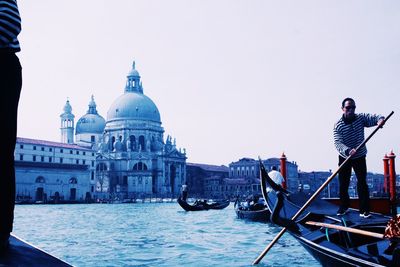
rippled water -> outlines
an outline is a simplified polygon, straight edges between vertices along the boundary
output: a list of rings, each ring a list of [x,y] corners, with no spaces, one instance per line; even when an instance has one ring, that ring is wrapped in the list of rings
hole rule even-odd
[[[223,210],[216,210],[192,212],[184,212],[177,203],[136,203],[132,204],[21,205],[16,206],[15,216],[14,233],[18,236],[54,255],[63,259],[75,266],[252,266],[253,261],[281,229],[268,224],[244,221],[236,218],[232,202],[229,207]],[[285,234],[263,259],[259,266],[320,266],[289,234]]]

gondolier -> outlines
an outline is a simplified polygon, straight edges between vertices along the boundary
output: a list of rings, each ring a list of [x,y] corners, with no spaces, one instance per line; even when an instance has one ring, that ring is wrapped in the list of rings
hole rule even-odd
[[[17,37],[21,30],[21,20],[16,0],[1,0],[0,3],[0,101],[0,121],[3,126],[2,133],[2,140],[0,143],[0,253],[5,252],[9,247],[9,240],[13,227],[14,210],[16,189],[15,180],[14,154],[17,132],[17,118],[19,101],[22,85],[22,71],[20,62],[16,53],[20,51],[20,44]]]
[[[352,98],[345,98],[342,102],[342,106],[343,116],[336,122],[333,130],[334,144],[339,154],[339,166],[350,156],[351,158],[339,172],[340,195],[341,205],[336,215],[344,215],[348,210],[350,201],[348,191],[352,168],[357,176],[357,190],[359,198],[360,208],[359,206],[360,216],[366,218],[370,217],[369,194],[368,186],[366,180],[367,171],[366,160],[367,149],[365,145],[356,150],[356,148],[364,141],[364,127],[381,126],[384,124],[384,116],[373,114],[360,113],[356,114],[355,111],[356,107],[355,102]]]
[[[182,185],[182,198],[185,202],[187,200],[188,192],[187,184],[185,183],[183,184]]]

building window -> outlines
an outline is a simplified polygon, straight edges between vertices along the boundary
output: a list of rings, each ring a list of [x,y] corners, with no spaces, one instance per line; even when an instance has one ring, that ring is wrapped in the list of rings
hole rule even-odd
[[[41,156],[41,162],[44,162],[44,156]]]
[[[24,147],[24,145],[21,144],[20,147],[22,150]]]
[[[76,154],[79,155],[79,151],[76,151]]]
[[[93,167],[94,167],[95,162],[93,160],[91,163],[92,168]]]
[[[83,152],[83,155],[86,155],[86,152]]]
[[[70,154],[73,154],[73,150],[70,150]]]
[[[140,170],[138,171],[146,170],[148,169],[146,164],[142,163],[143,162],[139,162],[137,163],[133,166],[133,170]]]
[[[94,172],[92,170],[91,175],[91,180],[94,180]]]
[[[92,153],[92,156],[96,155],[94,154],[96,153]]]
[[[71,179],[70,177],[69,183],[72,184],[77,184],[77,178],[73,177]]]
[[[79,164],[79,159],[77,159],[76,162],[76,164]]]
[[[85,165],[86,161],[84,160],[82,160],[82,164]]]
[[[60,149],[60,153],[63,153],[63,149]]]
[[[36,161],[36,156],[34,154],[33,159],[33,161]]]
[[[49,148],[49,150],[51,153],[53,149],[51,148]]]
[[[33,146],[33,150],[36,150],[36,146]]]
[[[49,157],[49,161],[51,164],[52,160],[52,157]]]
[[[63,158],[60,158],[60,163],[63,163]]]
[[[44,151],[45,150],[44,147],[41,147],[41,151]]]
[[[20,154],[20,161],[24,160],[23,159],[23,155],[21,154]]]
[[[93,134],[91,137],[91,143],[94,143],[95,141],[95,136]]]
[[[42,176],[38,176],[35,181],[37,183],[45,183],[45,178]]]

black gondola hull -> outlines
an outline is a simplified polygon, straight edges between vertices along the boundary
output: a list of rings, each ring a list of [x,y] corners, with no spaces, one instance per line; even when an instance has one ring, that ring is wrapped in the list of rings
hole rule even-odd
[[[370,235],[362,235],[334,229],[324,228],[307,224],[308,221],[325,223],[326,225],[339,226],[362,230],[372,233],[383,234],[390,217],[377,213],[373,213],[371,217],[366,219],[359,216],[359,211],[354,209],[349,209],[347,213],[343,216],[337,216],[336,211],[338,207],[320,199],[316,199],[298,216],[295,215],[304,202],[304,196],[293,194],[287,194],[280,189],[271,179],[260,162],[261,170],[261,183],[263,196],[270,210],[281,218],[285,218],[287,221],[293,217],[298,218],[290,222],[297,225],[297,229],[293,229],[287,228],[288,232],[318,261],[324,266],[400,266],[400,244],[396,242],[392,243],[389,239],[373,237]],[[269,194],[266,189],[268,184],[273,190]],[[276,204],[279,201],[283,201],[281,206]],[[282,196],[283,193],[285,194],[284,198],[278,197],[278,195]],[[389,248],[393,249],[389,253]]]
[[[202,204],[192,205],[183,200],[180,196],[177,200],[177,201],[182,208],[186,211],[199,211],[206,210],[217,209],[215,210],[223,209],[229,206],[230,202],[229,200],[225,200],[220,202],[217,202],[209,204]]]
[[[338,251],[338,249],[330,249],[326,246],[319,245],[303,237],[291,233],[292,236],[296,238],[301,245],[324,267],[361,266],[371,267],[372,266],[376,267],[381,266],[386,266],[359,258],[349,255],[348,255],[346,251]]]
[[[259,222],[269,222],[270,220],[270,214],[271,214],[270,210],[266,206],[262,209],[256,210],[246,209],[236,202],[234,207],[237,218],[242,219]]]

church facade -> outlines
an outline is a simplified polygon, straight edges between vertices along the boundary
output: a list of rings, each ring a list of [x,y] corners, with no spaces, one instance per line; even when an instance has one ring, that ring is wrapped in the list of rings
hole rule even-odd
[[[180,192],[181,185],[185,182],[186,172],[186,150],[177,148],[175,139],[169,136],[164,139],[164,132],[159,111],[154,102],[144,94],[140,76],[133,63],[132,69],[128,74],[125,88],[123,92],[111,105],[107,113],[107,120],[98,114],[96,104],[92,95],[87,113],[81,117],[75,125],[71,106],[68,99],[60,116],[61,124],[61,143],[23,138],[18,138],[15,153],[17,190],[17,195],[22,199],[30,199],[34,201],[41,201],[59,199],[79,200],[93,198],[111,198],[126,199],[153,195],[162,197],[171,196],[176,197]]]

